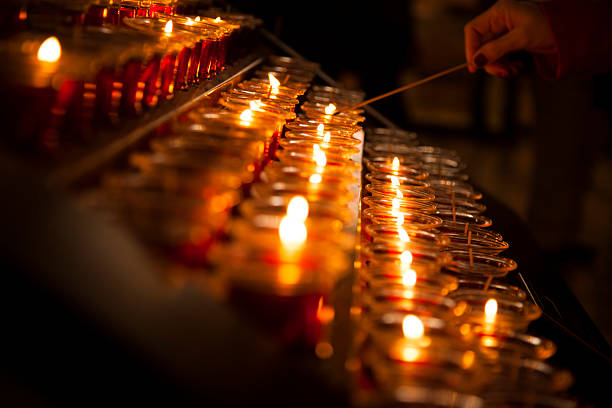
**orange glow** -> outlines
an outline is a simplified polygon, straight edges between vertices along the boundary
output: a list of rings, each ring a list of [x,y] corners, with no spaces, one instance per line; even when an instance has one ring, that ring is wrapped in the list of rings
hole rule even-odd
[[[27,11],[24,6],[22,9],[21,8],[18,15],[18,19],[22,21],[27,19],[28,17]],[[106,17],[106,15],[103,16]],[[105,10],[106,12],[106,9]]]
[[[402,213],[398,213],[400,214],[397,214],[397,218],[396,223],[398,226],[402,226],[403,225],[405,220],[404,219],[404,215]],[[397,212],[397,209],[394,210]]]
[[[399,198],[393,198],[392,201],[392,209],[399,210],[400,206],[400,202]]]
[[[271,90],[270,92],[275,95],[279,93],[279,89],[280,83],[272,73],[270,73],[268,74]]]
[[[186,20],[185,24],[190,26],[195,24],[194,20],[190,19],[192,18],[187,17],[187,22]]]
[[[317,165],[317,166],[322,167],[326,166],[327,162],[325,153],[320,147],[318,144],[314,144],[313,147],[313,159]]]
[[[401,348],[401,355],[400,357],[403,361],[410,362],[416,361],[419,357],[419,349],[415,347],[406,347],[408,346]]]
[[[396,192],[396,197],[399,199],[404,197],[401,191],[398,189]]]
[[[240,119],[243,123],[241,124],[246,125],[250,125],[254,118],[253,117],[253,113],[251,109],[245,109],[240,115]]]
[[[218,17],[214,19],[214,20],[215,23],[219,23],[223,20],[219,17]]]
[[[289,263],[284,263],[279,266],[278,275],[278,279],[281,284],[288,285],[293,285],[299,282],[301,275],[301,270],[299,266],[295,264]]]
[[[410,242],[410,238],[407,232],[404,228],[400,227],[398,230],[398,234],[401,241],[405,243],[406,243]]]
[[[394,175],[392,175],[388,177],[390,177],[392,186],[400,186],[400,182],[398,177]]]
[[[263,105],[264,104],[260,101],[262,100],[255,100],[249,102],[250,109],[256,111],[256,110],[260,110]]]
[[[52,63],[56,62],[60,59],[61,55],[61,46],[59,40],[53,36],[46,39],[41,45],[38,50],[37,56],[38,60]]]
[[[392,166],[392,170],[394,171],[398,171],[400,166],[399,158],[397,156],[393,158]]]
[[[105,18],[109,17],[108,16],[108,9],[105,8],[103,11],[102,17]]]
[[[321,183],[322,179],[322,178],[321,174],[315,173],[316,174],[312,174],[309,178],[309,182],[312,183],[316,184]]]
[[[303,245],[307,237],[307,230],[305,224],[299,220],[288,216],[283,217],[279,226],[279,235],[282,245],[289,249],[295,249]]]
[[[498,309],[498,304],[496,300],[492,298],[487,300],[484,310],[485,314],[485,323],[486,323],[490,324],[495,322],[496,316]]]
[[[413,258],[413,257],[410,251],[408,250],[405,251],[404,250],[400,256],[400,258],[401,264],[404,266],[408,266],[412,264]]]
[[[317,127],[317,135],[320,136],[324,136],[324,124],[319,124]]]
[[[417,316],[413,315],[408,315],[403,318],[402,324],[402,330],[405,337],[413,339],[417,339],[423,336],[424,332],[424,326],[421,320]]]
[[[197,22],[201,21],[201,19],[198,15],[197,17],[196,15],[195,20]]]
[[[325,114],[329,115],[333,114],[336,110],[336,106],[334,104],[330,103],[329,105],[324,108]]]
[[[403,271],[402,278],[402,282],[405,286],[414,287],[416,283],[417,279],[417,275],[415,270],[408,268],[407,269]]]
[[[164,28],[164,32],[167,33],[172,33],[173,31],[173,24],[172,20],[169,20],[166,24]]]
[[[474,363],[475,359],[475,354],[472,350],[468,350],[463,354],[462,359],[462,368],[467,369],[471,368]]]
[[[331,140],[331,132],[327,131],[329,132],[326,132],[324,137],[323,140],[324,143],[329,143]]]

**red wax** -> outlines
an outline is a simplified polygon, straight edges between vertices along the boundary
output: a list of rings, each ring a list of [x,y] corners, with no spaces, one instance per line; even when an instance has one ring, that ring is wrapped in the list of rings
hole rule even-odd
[[[161,80],[159,92],[160,94],[159,96],[162,101],[171,98],[174,91],[173,87],[174,79],[174,75],[176,63],[176,55],[172,54],[164,56],[161,62],[160,71],[160,80]]]
[[[132,116],[137,113],[141,100],[138,96],[138,85],[142,68],[142,63],[138,60],[130,60],[124,65],[121,84],[123,84],[121,95],[120,110],[123,115]]]
[[[186,89],[188,85],[186,80],[187,72],[191,55],[191,48],[185,46],[180,52],[177,58],[177,68],[175,82],[175,89]]]
[[[143,92],[143,102],[146,107],[152,107],[156,105],[158,101],[157,89],[160,72],[161,58],[160,56],[154,56],[147,64],[142,73],[140,81],[145,84]]]

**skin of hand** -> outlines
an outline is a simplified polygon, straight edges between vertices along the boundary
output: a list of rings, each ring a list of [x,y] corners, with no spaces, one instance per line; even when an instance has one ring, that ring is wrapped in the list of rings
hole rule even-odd
[[[479,68],[483,68],[489,73],[504,78],[517,75],[523,66],[522,62],[510,60],[507,54],[518,51],[526,51],[533,54],[553,54],[557,51],[553,36],[544,14],[536,3],[529,1],[499,0],[487,10],[466,24],[464,28],[465,42],[465,53],[469,71],[474,74]]]

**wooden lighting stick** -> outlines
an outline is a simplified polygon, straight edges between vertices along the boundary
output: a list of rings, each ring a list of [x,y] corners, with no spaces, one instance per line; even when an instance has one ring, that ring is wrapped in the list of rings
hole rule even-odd
[[[488,291],[490,284],[492,283],[493,275],[489,275],[486,282],[484,287],[484,291]]]
[[[443,71],[427,77],[411,83],[396,89],[373,98],[367,100],[355,105],[347,107],[337,110],[334,114],[352,110],[362,107],[371,103],[387,97],[404,91],[415,87],[441,77],[462,69],[467,67],[468,62],[461,64]]]

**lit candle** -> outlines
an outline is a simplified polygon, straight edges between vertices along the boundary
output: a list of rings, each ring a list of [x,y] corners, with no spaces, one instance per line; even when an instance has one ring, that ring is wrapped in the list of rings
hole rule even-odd
[[[46,39],[41,45],[38,50],[37,56],[37,60],[51,63],[55,63],[60,59],[61,55],[61,46],[59,40],[53,36]]]

